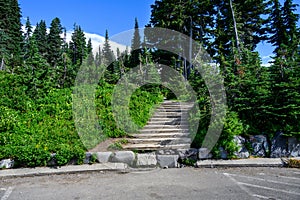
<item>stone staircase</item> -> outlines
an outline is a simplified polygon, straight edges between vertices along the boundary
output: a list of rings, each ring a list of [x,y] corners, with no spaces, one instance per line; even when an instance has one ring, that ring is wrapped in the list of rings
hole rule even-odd
[[[194,103],[184,102],[178,102],[174,101],[166,100],[158,107],[151,118],[146,125],[140,132],[136,134],[132,134],[128,141],[127,145],[123,145],[123,150],[145,150],[149,151],[173,149],[186,149],[190,148],[191,140],[189,136],[188,112],[192,107]]]

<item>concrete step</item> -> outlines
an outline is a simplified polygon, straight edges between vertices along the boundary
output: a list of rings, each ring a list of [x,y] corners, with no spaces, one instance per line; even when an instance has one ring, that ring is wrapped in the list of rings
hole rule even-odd
[[[171,149],[175,149],[190,148],[191,138],[189,138],[189,133],[188,112],[193,106],[195,104],[188,102],[184,102],[166,101],[159,105],[155,110],[154,114],[140,132],[139,134],[135,134],[131,135],[132,137],[128,138],[128,144],[123,145],[123,149],[128,150],[154,150]]]
[[[173,138],[184,137],[188,137],[189,135],[189,133],[187,132],[164,132],[162,133],[146,133],[132,134],[131,137],[136,138],[147,138],[160,137]]]
[[[185,126],[183,125],[188,126],[189,124],[189,123],[185,121],[177,120],[176,121],[174,120],[172,121],[150,121],[146,124],[149,125],[178,125]]]
[[[162,116],[167,117],[174,116],[175,117],[179,117],[183,116],[183,113],[179,112],[155,112],[152,117]]]
[[[177,121],[177,120],[181,121],[181,120],[180,116],[179,118],[174,118],[160,117],[156,117],[152,118],[148,121],[151,122],[171,122],[175,120]]]
[[[183,117],[180,115],[170,115],[162,114],[160,115],[153,115],[150,120],[154,120],[164,118],[172,119],[177,118],[177,119]]]
[[[123,149],[126,150],[155,150],[172,149],[185,149],[190,148],[190,144],[182,144],[166,145],[162,145],[154,143],[150,143],[146,144],[131,144],[123,145]]]
[[[192,109],[189,108],[185,108],[177,107],[172,108],[166,107],[168,108],[164,107],[160,107],[155,110],[159,111],[163,111],[170,112],[168,111],[181,112],[187,112]]]
[[[176,133],[178,132],[185,133],[190,131],[187,129],[173,128],[169,128],[167,129],[144,129],[140,130],[140,133]]]
[[[138,138],[128,139],[128,143],[138,144],[143,143],[153,143],[158,142],[156,143],[166,142],[170,142],[175,144],[184,143],[189,143],[191,142],[191,138],[185,137],[180,137],[176,138],[172,137],[153,137],[149,138]]]
[[[185,124],[182,125],[178,124],[180,125],[175,125],[159,124],[151,124],[144,126],[144,128],[140,131],[144,130],[148,130],[151,129],[161,131],[168,131],[170,129],[175,129],[179,130],[180,129],[185,129],[183,130],[187,129],[187,130],[189,129],[189,125],[187,124],[183,125]]]

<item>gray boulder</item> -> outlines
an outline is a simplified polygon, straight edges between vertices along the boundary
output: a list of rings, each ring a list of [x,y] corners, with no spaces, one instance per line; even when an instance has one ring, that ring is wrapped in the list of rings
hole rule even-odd
[[[289,156],[294,157],[299,157],[300,155],[300,141],[298,140],[296,140],[298,139],[294,137],[290,137],[289,139],[288,137],[288,144]]]
[[[112,154],[112,152],[98,152],[96,153],[97,161],[100,163],[105,163],[109,162],[109,160]]]
[[[245,148],[246,139],[240,136],[235,136],[234,138],[234,142],[236,143],[238,147],[238,151],[234,153],[237,157],[238,158],[243,158],[241,159],[249,158],[250,154],[246,147]]]
[[[200,148],[198,151],[198,158],[201,159],[208,159],[212,158],[212,154],[210,152],[207,148]]]
[[[1,160],[0,163],[0,169],[4,169],[2,168],[6,169],[13,168],[14,164],[14,161],[10,159],[3,159],[5,160]]]
[[[260,157],[266,157],[268,153],[269,145],[268,141],[267,140],[266,136],[262,135],[257,135],[253,136],[250,136],[250,139],[251,145],[253,149],[252,155]]]
[[[228,154],[226,150],[222,147],[219,147],[220,154],[220,158],[223,159],[227,159],[228,158]]]
[[[283,132],[278,132],[272,140],[271,151],[270,157],[272,158],[287,157],[289,156],[288,145],[288,137],[284,136]]]

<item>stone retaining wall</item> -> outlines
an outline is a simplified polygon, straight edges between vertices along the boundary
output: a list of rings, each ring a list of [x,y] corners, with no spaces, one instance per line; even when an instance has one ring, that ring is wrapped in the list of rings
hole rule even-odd
[[[135,153],[132,151],[104,152],[87,152],[84,161],[85,164],[90,164],[94,162],[103,163],[125,163],[132,167],[143,168],[155,167],[168,168],[180,167],[184,159],[193,162],[199,160],[212,159],[212,154],[205,148],[198,149],[189,149],[167,150],[162,150],[150,153]],[[287,137],[282,134],[277,134],[275,138],[270,142],[268,142],[266,136],[260,135],[251,136],[248,140],[240,136],[236,136],[234,139],[239,148],[239,150],[234,154],[239,158],[248,158],[250,155],[260,157],[265,157],[269,156],[273,158],[286,157],[300,157],[300,141],[293,137]],[[0,161],[0,168],[13,168],[14,164],[14,161],[10,159],[5,159]],[[222,148],[222,159],[226,159],[227,152]],[[55,153],[51,162],[49,165],[55,165]],[[246,149],[250,147],[252,149]]]

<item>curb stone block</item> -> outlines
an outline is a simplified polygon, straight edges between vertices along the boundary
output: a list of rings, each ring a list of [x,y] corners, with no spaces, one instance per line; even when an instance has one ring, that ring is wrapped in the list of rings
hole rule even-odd
[[[97,161],[100,163],[105,163],[109,162],[111,155],[112,157],[112,152],[98,152],[96,153]]]
[[[135,160],[135,154],[131,151],[121,151],[113,153],[110,159],[110,162],[118,162],[125,163],[132,166]]]
[[[176,168],[178,165],[178,161],[177,163],[179,156],[177,155],[157,155],[157,160],[159,164],[162,168]]]
[[[150,153],[146,154],[137,154],[137,161],[136,166],[139,167],[151,167],[151,166],[153,167],[157,165],[157,162],[156,155],[152,153],[153,154]]]

